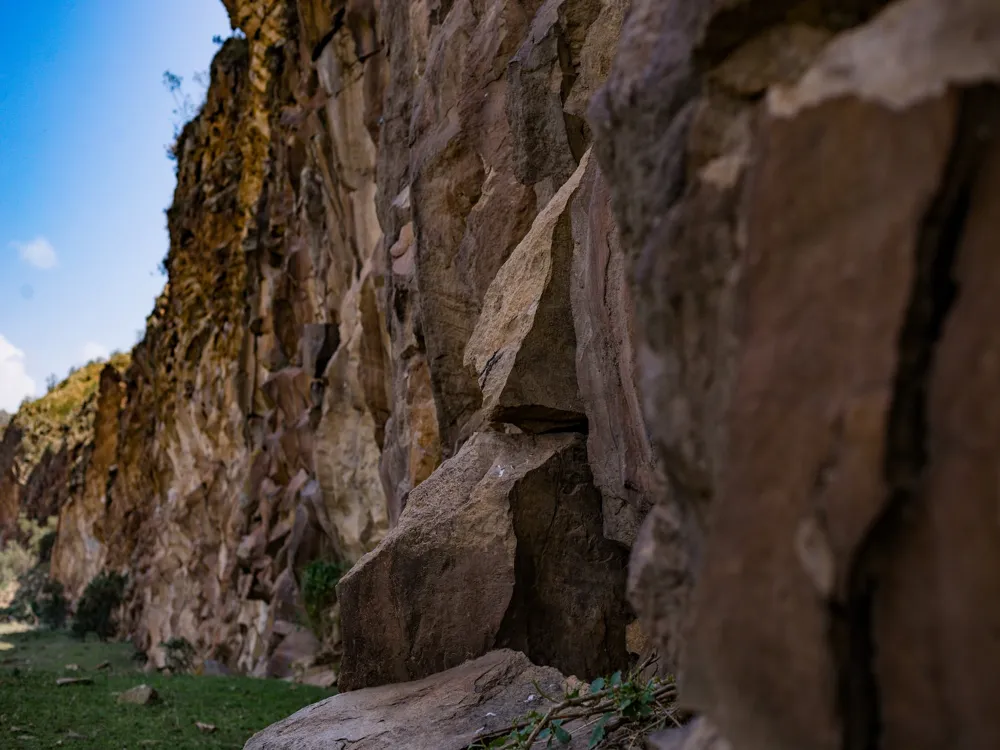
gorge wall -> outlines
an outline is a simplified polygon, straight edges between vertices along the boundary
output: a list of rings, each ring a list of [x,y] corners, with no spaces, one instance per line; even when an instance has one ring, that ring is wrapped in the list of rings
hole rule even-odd
[[[106,361],[93,361],[71,371],[65,380],[52,386],[44,396],[22,404],[15,415],[9,415],[0,425],[0,541],[18,533],[18,518],[44,525],[80,493],[94,447],[94,424],[101,412],[114,423],[121,401],[121,377],[131,360],[127,354],[116,353]]]
[[[160,661],[159,642],[184,636],[207,656],[255,674],[277,674],[301,644],[302,570],[314,558],[351,564],[337,591],[339,686],[343,691],[423,678],[503,646],[579,678],[610,671],[655,646],[664,669],[678,672],[682,698],[740,748],[976,748],[1000,745],[1000,725],[990,704],[998,670],[997,381],[996,287],[1000,156],[1000,6],[992,0],[805,1],[661,0],[228,0],[229,16],[245,37],[229,39],[215,58],[206,105],[177,141],[178,186],[170,213],[169,279],[123,381],[102,376],[84,479],[62,507],[53,568],[74,593],[102,566],[130,572],[126,629]]]
[[[346,643],[340,685],[359,686],[427,674],[499,645],[518,648],[540,663],[591,676],[627,661],[626,627],[634,620],[625,597],[626,556],[660,479],[639,413],[623,255],[585,118],[587,102],[606,76],[626,7],[620,0],[384,3],[293,2],[228,2],[234,29],[213,62],[207,101],[176,143],[177,187],[169,215],[168,281],[122,383],[102,378],[88,461],[69,499],[63,500],[52,569],[74,597],[101,568],[129,572],[124,628],[162,664],[161,642],[183,636],[205,656],[254,674],[278,674],[292,653],[319,647],[303,634],[302,572],[310,560],[325,559],[352,565],[385,541],[343,584],[338,605]],[[472,624],[461,593],[479,587],[484,607]]]

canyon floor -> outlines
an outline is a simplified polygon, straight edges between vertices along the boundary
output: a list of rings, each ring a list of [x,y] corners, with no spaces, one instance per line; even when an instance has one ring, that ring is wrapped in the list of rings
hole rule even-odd
[[[329,690],[280,681],[238,677],[144,674],[134,660],[130,644],[79,640],[60,632],[0,624],[0,747],[7,749],[68,747],[85,750],[90,748],[140,750],[146,748],[169,748],[173,750],[198,750],[210,748],[240,748],[253,733],[301,708],[331,695]],[[118,704],[117,695],[144,683],[156,690],[159,699],[150,705]],[[91,684],[56,685],[59,678],[88,678]]]

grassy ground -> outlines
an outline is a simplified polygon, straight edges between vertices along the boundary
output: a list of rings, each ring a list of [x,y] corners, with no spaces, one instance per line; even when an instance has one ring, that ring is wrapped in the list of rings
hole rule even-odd
[[[309,704],[331,695],[332,691],[279,681],[234,677],[167,676],[141,673],[132,659],[132,648],[126,644],[82,643],[64,634],[0,624],[0,748],[7,750],[65,747],[83,750],[139,750],[147,748],[171,750],[200,750],[210,748],[240,748],[253,733]],[[150,706],[118,705],[116,695],[144,682],[157,690],[161,700]],[[92,684],[56,687],[57,677],[89,677]],[[218,730],[207,734],[196,727],[195,722],[214,725]],[[101,662],[110,662],[110,668],[97,670]],[[77,665],[78,671],[67,669],[67,665]]]

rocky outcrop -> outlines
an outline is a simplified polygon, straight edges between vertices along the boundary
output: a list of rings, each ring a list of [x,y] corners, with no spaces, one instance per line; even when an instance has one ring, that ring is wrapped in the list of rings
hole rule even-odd
[[[82,468],[82,485],[60,506],[58,535],[52,551],[51,574],[63,583],[68,597],[74,600],[79,597],[88,582],[102,569],[106,554],[103,532],[99,525],[108,499],[107,494],[109,484],[113,482],[117,457],[119,416],[124,396],[124,381],[118,370],[109,365],[101,369],[94,421],[92,441],[88,447],[87,459]]]
[[[588,456],[595,483],[602,493],[604,536],[631,548],[654,498],[664,495],[664,478],[650,443],[639,400],[633,325],[633,303],[628,281],[626,258],[612,211],[609,188],[595,158],[587,163],[572,203],[573,254],[570,291],[576,343],[576,376],[588,423]]]
[[[414,750],[465,750],[481,736],[507,727],[519,719],[528,705],[542,711],[553,705],[537,692],[540,688],[555,696],[563,692],[565,680],[556,670],[534,666],[523,654],[508,650],[499,650],[422,680],[344,693],[308,707],[260,732],[247,742],[245,750],[308,750],[335,747],[345,750],[378,750],[405,747]],[[572,750],[586,746],[580,738],[565,746]]]
[[[192,642],[200,657],[258,675],[287,675],[294,664],[343,654],[342,689],[425,676],[500,646],[519,648],[537,663],[592,676],[627,662],[624,556],[656,488],[657,471],[635,406],[634,365],[619,246],[584,115],[588,99],[605,78],[626,7],[620,0],[497,0],[486,9],[468,1],[447,4],[228,0],[235,35],[216,54],[206,103],[175,144],[178,186],[169,213],[168,280],[121,384],[102,380],[89,452],[64,495],[42,493],[62,515],[52,570],[74,596],[102,568],[129,573],[123,625],[158,666],[164,663],[160,644],[176,636]],[[302,635],[304,569],[316,559],[357,566],[327,610],[334,622],[322,644]],[[496,595],[466,624],[445,583]],[[487,564],[473,519],[485,514],[495,522],[496,545]],[[393,640],[374,638],[373,621],[407,624]],[[400,588],[393,574],[402,559],[423,584]],[[446,558],[454,568],[440,581],[424,577]],[[454,527],[450,536],[436,528],[443,513]]]
[[[498,646],[518,649],[537,662],[554,665],[571,674],[599,675],[625,662],[624,555],[614,544],[601,541],[601,500],[590,479],[582,438],[569,434],[541,436],[478,433],[411,494],[406,513],[378,549],[363,558],[339,584],[346,644],[339,685],[346,690],[423,678]]]
[[[98,419],[100,393],[106,371],[116,378],[129,364],[129,355],[116,353],[106,362],[94,361],[71,371],[66,379],[50,388],[44,396],[24,403],[2,430],[0,441],[0,539],[13,532],[19,516],[34,522],[44,522],[59,515],[62,508],[83,491],[83,479],[91,458],[95,425]]]
[[[16,425],[6,427],[0,440],[0,527],[6,535],[13,527],[18,515],[20,507],[20,493],[21,489],[18,475],[16,459],[23,435],[22,430]]]
[[[995,685],[994,599],[1000,587],[996,559],[995,489],[983,479],[996,454],[991,441],[992,327],[985,326],[995,289],[994,258],[982,251],[994,220],[985,207],[996,203],[1000,64],[1000,8],[986,0],[851,3],[850,13],[823,3],[662,3],[634,1],[612,74],[592,108],[599,160],[609,183],[633,278],[639,369],[646,418],[671,491],[649,515],[633,551],[630,595],[648,630],[680,672],[681,698],[708,716],[735,748],[984,747],[998,743],[1000,726],[985,704]]]
[[[294,746],[308,733],[361,748],[411,741],[415,714],[447,717],[427,730],[427,747],[467,740],[495,693],[491,669],[519,678],[537,669],[493,649],[516,648],[535,664],[590,678],[658,648],[664,670],[678,671],[682,701],[705,716],[689,728],[650,740],[668,748],[974,748],[1000,745],[1000,729],[989,701],[997,668],[996,377],[994,218],[1000,172],[1000,11],[992,0],[829,1],[419,0],[228,0],[235,36],[217,54],[206,106],[177,141],[178,187],[170,214],[169,280],[121,386],[110,372],[99,384],[92,440],[34,452],[40,478],[27,479],[18,416],[0,444],[0,520],[62,509],[54,569],[74,593],[100,567],[130,572],[125,625],[159,663],[158,643],[182,635],[212,662],[260,675],[282,676],[321,653],[339,663],[341,696],[256,738],[257,747]],[[316,559],[352,566],[326,610],[335,621],[324,644],[301,629],[304,570]],[[364,709],[389,717],[379,728],[355,715]]]
[[[573,244],[569,205],[578,188],[589,153],[582,164],[557,192],[535,219],[529,231],[500,269],[487,290],[480,317],[465,350],[465,364],[476,374],[482,394],[482,422],[510,424],[528,432],[546,432],[569,429],[585,420],[575,372],[576,343],[569,297]]]
[[[389,509],[399,526],[340,583],[345,650],[340,683],[346,690],[422,677],[502,645],[520,648],[537,662],[592,676],[626,662],[627,613],[621,602],[621,559],[656,486],[656,468],[638,416],[633,383],[619,380],[634,365],[629,331],[616,297],[594,278],[574,293],[574,264],[590,269],[612,251],[588,225],[589,212],[574,201],[603,200],[604,221],[611,222],[606,196],[592,198],[600,172],[589,168],[589,130],[580,116],[581,102],[599,85],[622,17],[621,4],[548,1],[537,8],[529,3],[498,2],[489,13],[477,13],[469,3],[456,3],[444,13],[417,4],[406,19],[390,14],[388,102],[413,101],[398,114],[411,117],[407,148],[394,124],[384,130],[379,149],[407,163],[406,170],[380,161],[381,212],[391,264],[387,306],[393,350],[425,346],[426,358],[402,359],[419,374],[427,364],[444,464],[420,485],[390,478]],[[586,366],[577,350],[576,332],[601,332],[602,357]],[[382,476],[402,477],[399,449],[387,444]],[[603,417],[588,457],[583,446],[589,412]],[[414,416],[408,396],[389,422],[394,432]],[[577,366],[602,370],[583,398]],[[425,70],[419,84],[396,70],[399,64]],[[645,452],[617,446],[617,436],[628,432]],[[455,590],[475,592],[477,607],[454,597]],[[612,474],[623,465],[629,471],[628,488]],[[589,464],[603,466],[598,485]],[[616,285],[622,264],[610,272]]]

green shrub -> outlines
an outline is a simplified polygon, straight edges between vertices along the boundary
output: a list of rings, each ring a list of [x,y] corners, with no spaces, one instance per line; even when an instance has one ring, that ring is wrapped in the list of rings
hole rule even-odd
[[[105,641],[115,634],[117,627],[115,616],[124,594],[125,577],[116,572],[98,574],[88,584],[78,603],[71,630],[77,637],[85,638],[88,633],[95,632],[101,641]]]
[[[173,637],[165,642],[161,642],[160,645],[165,651],[166,667],[174,673],[180,673],[190,671],[193,665],[193,660],[195,652],[194,646],[186,639],[182,637]]]
[[[37,550],[38,548],[38,560],[43,563],[50,562],[53,548],[57,539],[57,531],[53,530],[45,533],[38,541]]]
[[[6,542],[0,552],[0,588],[4,588],[15,583],[35,566],[36,559],[29,549],[17,541],[12,539]]]
[[[63,628],[67,619],[68,609],[68,603],[66,599],[63,584],[55,580],[47,580],[43,585],[39,594],[31,604],[32,612],[44,626],[56,630]]]
[[[336,600],[336,587],[341,577],[347,572],[348,568],[344,563],[320,560],[315,560],[308,565],[303,572],[302,589],[303,601],[310,626],[315,633],[320,636],[325,630],[324,613]]]

